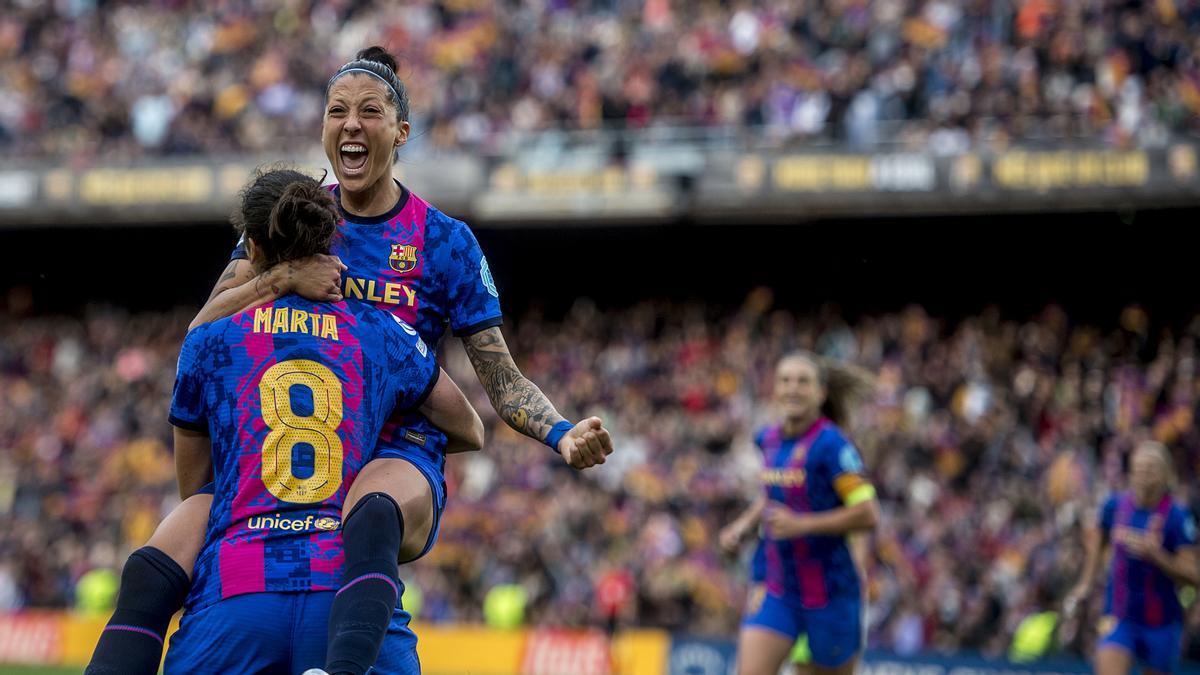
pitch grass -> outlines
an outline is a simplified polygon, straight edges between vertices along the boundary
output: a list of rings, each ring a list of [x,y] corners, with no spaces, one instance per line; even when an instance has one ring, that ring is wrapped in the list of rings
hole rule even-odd
[[[82,665],[77,665],[77,667],[66,667],[66,665],[12,665],[4,663],[0,663],[0,675],[78,675],[84,671]]]

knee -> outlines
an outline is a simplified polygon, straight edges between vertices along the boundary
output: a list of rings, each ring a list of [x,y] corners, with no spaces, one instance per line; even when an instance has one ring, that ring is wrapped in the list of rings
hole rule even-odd
[[[151,609],[160,601],[169,603],[172,612],[182,604],[189,585],[187,574],[182,567],[167,554],[151,546],[145,546],[133,552],[128,558],[122,571],[120,592],[124,602],[134,609]]]
[[[343,540],[348,554],[381,555],[395,556],[399,548],[405,521],[401,508],[391,496],[383,492],[372,492],[362,497],[347,514],[343,524]]]

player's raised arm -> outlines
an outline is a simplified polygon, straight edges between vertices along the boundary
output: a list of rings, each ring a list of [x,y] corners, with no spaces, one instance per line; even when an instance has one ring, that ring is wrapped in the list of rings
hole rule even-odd
[[[432,390],[418,410],[447,435],[448,442],[446,452],[451,453],[482,450],[484,442],[484,426],[479,416],[455,382],[442,369]]]
[[[496,412],[514,430],[544,443],[559,452],[572,467],[580,469],[604,463],[605,457],[613,451],[611,436],[598,417],[589,417],[574,425],[565,419],[537,386],[523,375],[513,360],[499,327],[490,327],[465,337],[464,346],[474,368]]]
[[[242,257],[235,251],[234,257],[226,267],[205,304],[189,326],[189,330],[201,325],[274,300],[292,291],[314,301],[336,302],[342,299],[340,287],[342,273],[347,267],[335,256],[322,254],[281,263],[261,272],[256,272],[248,260]]]

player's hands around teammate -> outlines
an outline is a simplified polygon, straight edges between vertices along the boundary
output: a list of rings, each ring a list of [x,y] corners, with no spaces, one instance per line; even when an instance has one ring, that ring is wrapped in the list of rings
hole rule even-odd
[[[274,283],[281,295],[290,292],[296,293],[310,300],[321,302],[336,302],[343,299],[341,287],[341,275],[347,268],[337,256],[321,254],[282,263],[272,268],[271,273],[278,281]]]
[[[768,503],[764,510],[762,520],[767,536],[774,539],[791,539],[807,535],[808,530],[805,516],[792,510],[782,503],[773,501]]]
[[[583,469],[605,463],[605,457],[614,451],[610,434],[603,426],[601,419],[597,417],[590,417],[581,421],[561,438],[558,445],[559,452],[567,463],[574,468]]]

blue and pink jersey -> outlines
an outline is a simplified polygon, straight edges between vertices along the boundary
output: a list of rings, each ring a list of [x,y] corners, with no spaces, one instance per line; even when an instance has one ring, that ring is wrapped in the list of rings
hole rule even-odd
[[[343,563],[340,521],[344,499],[355,476],[370,459],[382,427],[393,411],[414,411],[433,388],[439,372],[436,361],[415,330],[397,318],[363,303],[315,303],[293,295],[191,330],[182,345],[169,420],[176,426],[208,433],[211,439],[216,490],[204,544],[186,605],[192,611],[236,595],[257,592],[300,592],[338,589]]]
[[[390,212],[372,218],[359,217],[344,212],[330,250],[349,268],[343,277],[343,298],[365,302],[393,314],[414,327],[427,344],[436,346],[448,326],[456,336],[466,336],[502,323],[499,295],[487,262],[473,233],[466,224],[446,215],[403,187],[401,198]],[[401,447],[418,452],[440,470],[444,461],[445,435],[421,416],[398,416],[389,421],[379,441],[382,447]],[[245,248],[240,242],[230,258],[246,258]]]
[[[827,511],[844,506],[846,497],[867,483],[860,454],[832,421],[821,417],[808,430],[796,437],[785,437],[780,426],[769,427],[756,434],[755,441],[764,454],[763,484],[768,500],[781,503],[800,513]],[[845,536],[810,536],[785,540],[765,538],[766,590],[773,595],[796,598],[804,608],[821,608],[836,600],[860,600],[860,582]]]
[[[1143,509],[1136,506],[1132,493],[1124,492],[1109,497],[1101,508],[1100,523],[1102,530],[1108,534],[1114,549],[1112,565],[1106,592],[1106,613],[1150,627],[1181,623],[1183,614],[1175,583],[1155,565],[1130,555],[1125,545],[1127,538],[1146,532],[1154,532],[1161,536],[1163,548],[1171,554],[1183,546],[1194,546],[1197,542],[1197,529],[1193,514],[1166,495],[1152,508]]]

